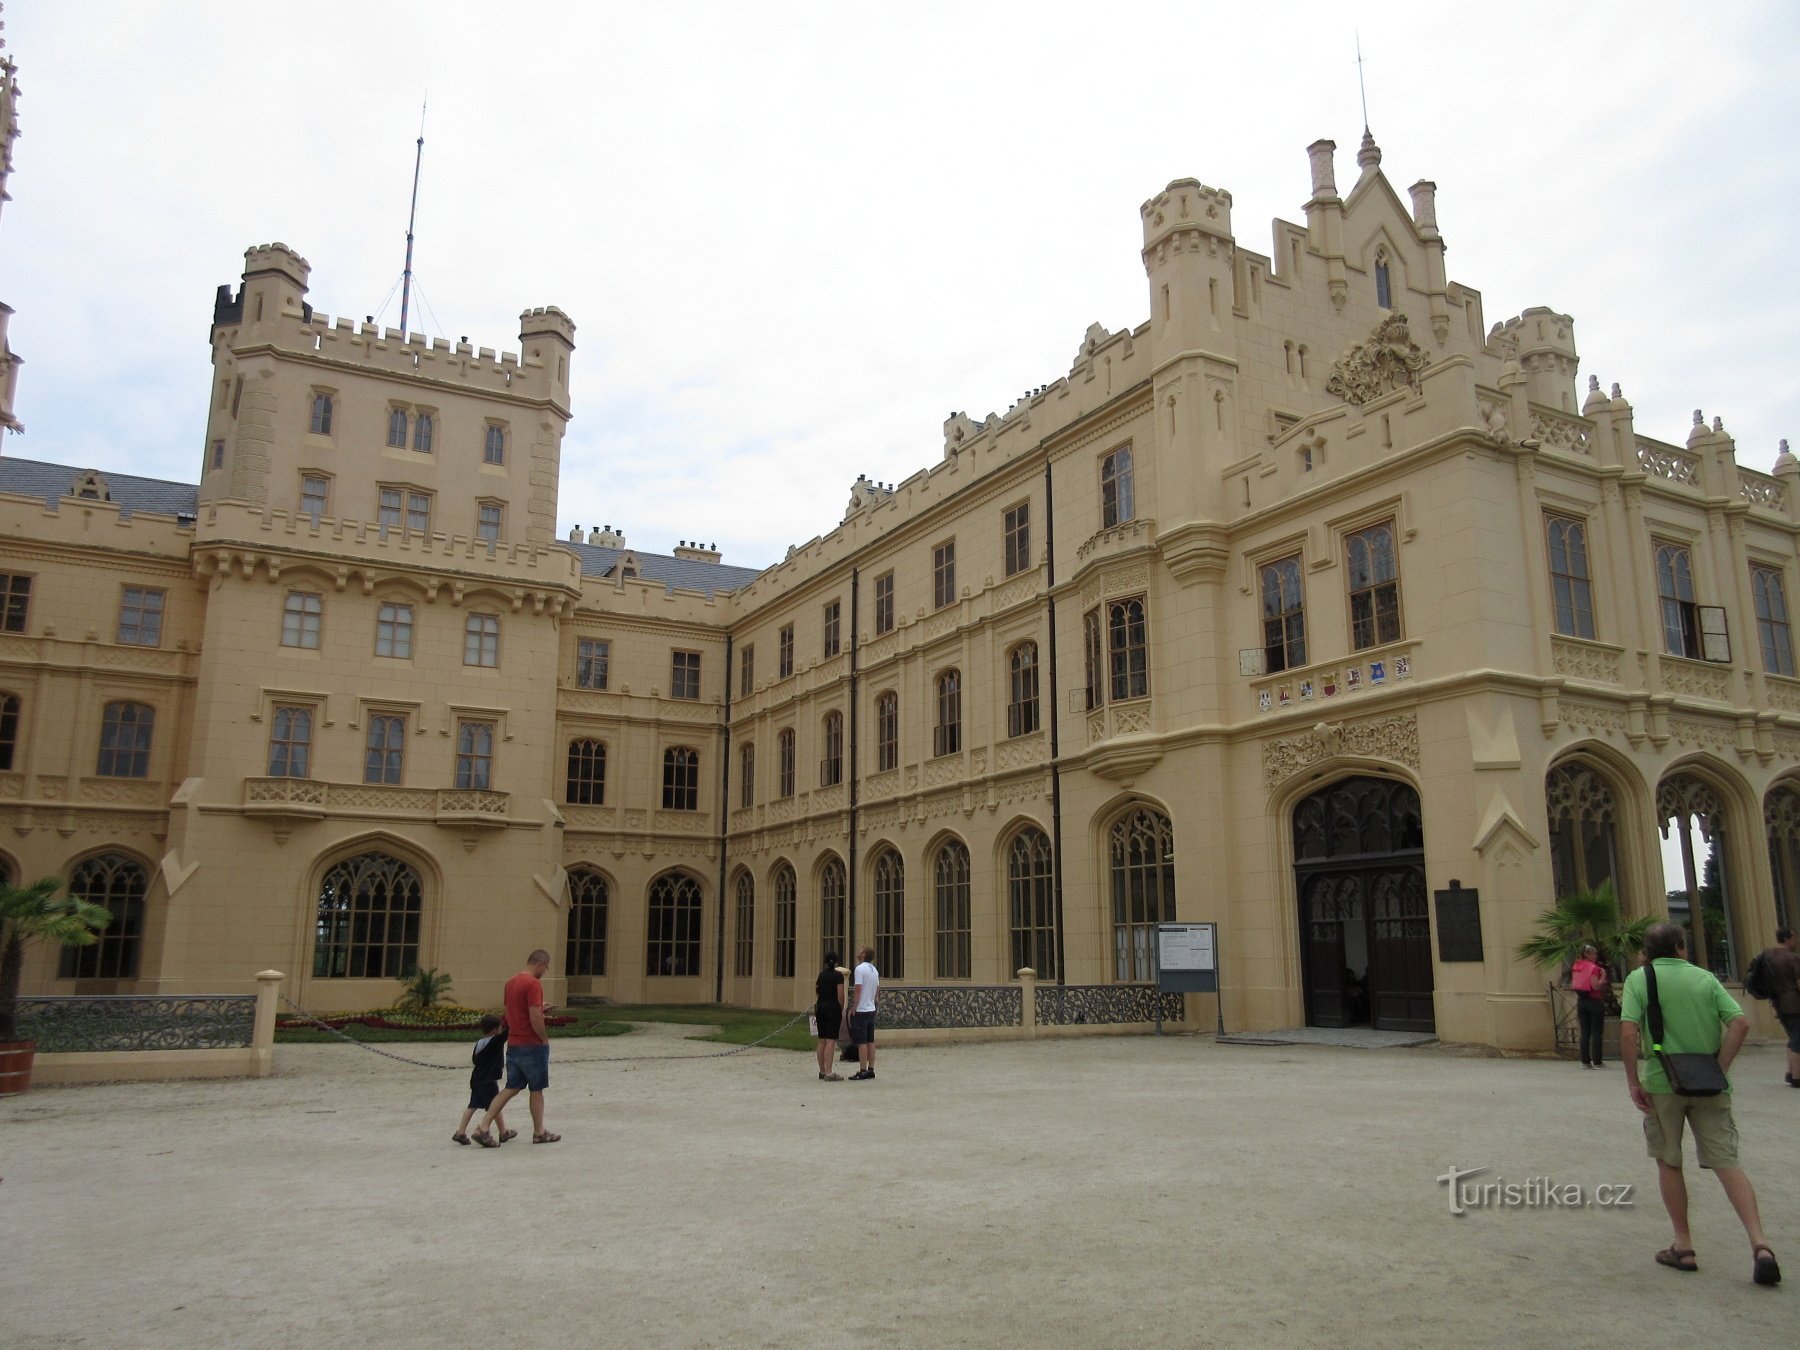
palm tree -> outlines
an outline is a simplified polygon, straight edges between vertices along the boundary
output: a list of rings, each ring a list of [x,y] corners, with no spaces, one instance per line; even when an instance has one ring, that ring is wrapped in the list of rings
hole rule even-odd
[[[0,1044],[17,1041],[16,1018],[25,949],[36,941],[47,940],[66,946],[91,945],[114,917],[105,907],[70,896],[56,897],[61,882],[52,876],[23,887],[0,885]]]
[[[432,1008],[447,997],[452,986],[452,977],[448,974],[441,974],[434,968],[414,969],[401,977],[404,991],[398,1003],[399,1008],[415,1011],[424,1011]]]
[[[1580,889],[1558,899],[1555,907],[1540,914],[1536,933],[1516,949],[1516,957],[1552,972],[1566,969],[1590,942],[1598,948],[1605,963],[1620,973],[1643,947],[1645,933],[1658,919],[1651,915],[1628,921],[1622,919],[1614,886],[1610,878],[1596,887]]]

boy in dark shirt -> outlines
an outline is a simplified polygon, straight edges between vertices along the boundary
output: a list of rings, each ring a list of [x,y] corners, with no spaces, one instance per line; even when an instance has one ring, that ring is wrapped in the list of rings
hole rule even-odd
[[[507,1031],[500,1017],[492,1013],[483,1015],[481,1022],[482,1037],[476,1042],[472,1056],[471,1090],[470,1101],[452,1138],[457,1145],[468,1145],[471,1141],[467,1132],[470,1123],[477,1113],[485,1113],[498,1092],[503,1071]],[[517,1132],[506,1129],[502,1114],[496,1116],[495,1123],[498,1128],[498,1140],[502,1143],[515,1137]]]

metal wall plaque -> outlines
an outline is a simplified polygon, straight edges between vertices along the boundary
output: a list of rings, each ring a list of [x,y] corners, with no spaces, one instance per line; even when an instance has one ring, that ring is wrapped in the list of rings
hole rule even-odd
[[[1439,946],[1439,959],[1443,962],[1481,962],[1484,958],[1478,890],[1461,888],[1459,880],[1452,879],[1449,888],[1434,892]]]

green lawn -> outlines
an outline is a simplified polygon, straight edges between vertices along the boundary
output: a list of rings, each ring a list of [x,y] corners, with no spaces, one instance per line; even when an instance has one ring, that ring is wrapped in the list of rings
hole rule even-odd
[[[557,1009],[576,1018],[574,1025],[550,1028],[552,1039],[628,1035],[631,1022],[660,1022],[723,1027],[719,1033],[694,1038],[740,1045],[757,1041],[788,1020],[792,1014],[717,1005],[601,1005]],[[473,1042],[475,1034],[465,1030],[447,1031],[375,1028],[352,1024],[344,1028],[343,1035],[367,1043],[442,1042]],[[771,1047],[808,1051],[816,1045],[803,1020],[764,1043]],[[276,1044],[326,1043],[339,1039],[335,1034],[316,1028],[281,1029],[276,1032]]]

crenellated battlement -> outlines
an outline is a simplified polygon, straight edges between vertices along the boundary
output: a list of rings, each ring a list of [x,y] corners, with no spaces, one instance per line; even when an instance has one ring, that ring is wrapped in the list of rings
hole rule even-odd
[[[554,305],[525,309],[520,316],[520,351],[507,351],[378,325],[371,320],[317,311],[305,300],[312,266],[286,243],[256,245],[246,251],[242,283],[236,293],[222,286],[214,306],[214,343],[240,352],[266,345],[284,356],[343,364],[409,380],[425,379],[466,386],[479,394],[548,401],[565,410],[568,406],[568,354],[573,350],[575,325],[566,313]]]

